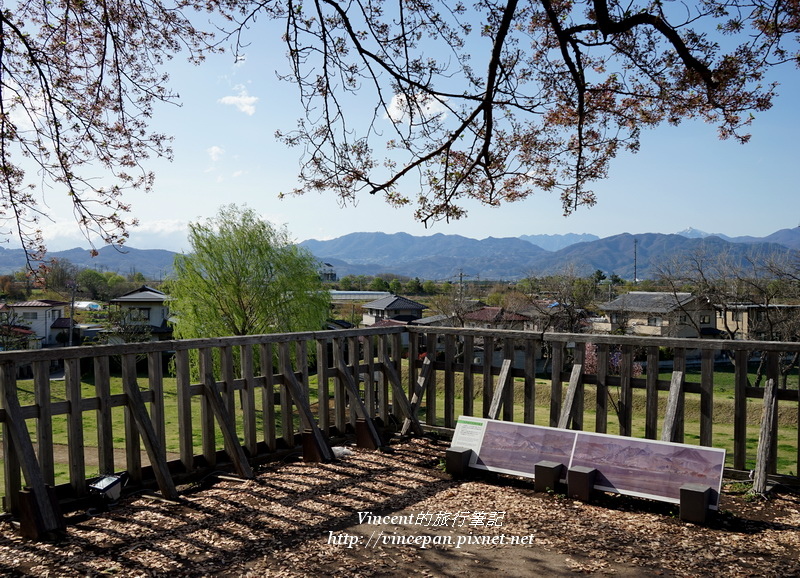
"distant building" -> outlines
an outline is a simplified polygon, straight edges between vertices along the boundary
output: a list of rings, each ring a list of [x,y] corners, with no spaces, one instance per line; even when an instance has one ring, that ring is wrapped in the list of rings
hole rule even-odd
[[[406,324],[421,318],[423,310],[428,308],[421,304],[406,298],[390,294],[387,296],[363,305],[364,312],[362,318],[362,325],[367,326],[372,326],[384,320],[390,320]]]
[[[44,347],[58,345],[57,336],[63,331],[58,321],[64,317],[64,312],[69,305],[67,302],[43,299],[20,302],[9,304],[3,304],[0,308],[7,311],[15,319],[11,323],[18,326],[27,326],[33,333],[31,340],[31,347]],[[38,341],[38,345],[33,344]]]
[[[319,271],[320,279],[324,282],[334,282],[338,281],[338,277],[336,272],[334,266],[328,263],[323,263]]]
[[[154,288],[144,285],[139,288],[110,301],[110,305],[118,310],[120,316],[128,326],[139,326],[150,331],[154,340],[170,339],[172,335],[172,330],[168,323],[170,314],[167,302],[169,298],[166,294]]]
[[[769,305],[747,304],[734,304],[725,306],[724,310],[718,309],[716,313],[716,326],[719,331],[738,340],[796,340],[800,332],[800,306],[796,305],[773,304]]]
[[[600,309],[605,312],[606,317],[602,321],[593,323],[593,331],[600,333],[622,333],[643,336],[672,337],[691,337],[716,336],[718,332],[716,326],[714,310],[707,300],[696,297],[690,293],[654,292],[629,292],[610,302],[600,305]]]

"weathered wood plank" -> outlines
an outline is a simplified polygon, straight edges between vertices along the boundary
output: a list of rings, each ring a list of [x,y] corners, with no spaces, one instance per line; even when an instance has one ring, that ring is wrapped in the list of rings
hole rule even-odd
[[[110,374],[109,357],[98,357],[93,359],[94,370],[95,392],[99,405],[96,413],[97,417],[97,435],[99,466],[100,473],[106,475],[115,473],[112,418],[112,409],[110,403]]]
[[[562,397],[562,380],[561,375],[563,368],[564,344],[556,341],[552,346],[551,371],[551,389],[550,412],[550,427],[556,427],[560,416]]]
[[[646,398],[645,405],[645,437],[648,439],[656,439],[657,433],[658,410],[659,402],[658,384],[659,376],[659,348],[652,346],[647,348]]]
[[[507,358],[503,360],[497,382],[489,408],[489,419],[498,419],[501,407],[504,403],[506,399],[505,394],[509,386],[510,370],[513,361]]]
[[[336,372],[334,375],[334,425],[339,434],[344,433],[346,421],[346,401],[345,386],[340,375]],[[336,338],[333,342],[333,359],[337,359],[344,354],[344,341]]]
[[[64,526],[63,520],[54,509],[50,499],[29,432],[21,415],[21,407],[18,399],[15,376],[16,368],[14,363],[0,363],[0,387],[2,387],[2,405],[6,412],[7,417],[4,423],[3,440],[6,447],[13,445],[17,458],[12,465],[17,468],[18,473],[21,468],[27,484],[31,489],[45,531],[55,531]],[[20,488],[16,487],[14,490],[17,497]]]
[[[86,494],[87,489],[84,448],[85,444],[83,428],[83,417],[81,409],[81,400],[82,396],[80,374],[80,360],[76,359],[65,360],[65,385],[66,399],[69,403],[70,409],[67,419],[67,425],[69,468],[70,484],[76,496],[80,497]]]
[[[381,353],[384,373],[386,373],[393,392],[393,401],[394,411],[402,417],[410,421],[408,427],[412,429],[416,435],[421,435],[423,431],[422,427],[406,395],[401,378],[388,356],[387,352],[382,350]],[[408,429],[404,422],[403,431],[407,433]]]
[[[242,421],[244,445],[250,457],[258,454],[257,445],[256,406],[255,399],[255,378],[253,348],[251,345],[244,345],[240,347],[240,369],[243,380],[243,386],[240,393],[242,412]]]
[[[713,398],[714,374],[714,351],[710,350],[702,350],[701,355],[701,383],[700,406],[700,445],[711,447],[713,438],[713,412],[714,402]]]
[[[524,423],[533,424],[535,420],[536,394],[536,355],[539,348],[539,341],[528,339],[523,343],[525,344],[524,377],[524,387],[523,418]]]
[[[200,398],[200,406],[201,410],[200,423],[202,442],[202,454],[207,464],[212,467],[216,465],[216,454],[217,450],[216,441],[216,426],[209,396],[203,395]],[[200,380],[204,392],[207,387],[216,387],[216,380],[214,376],[213,359],[211,348],[204,348],[199,350],[199,358]]]
[[[364,377],[364,402],[368,415],[371,417],[376,416],[377,394],[374,363],[374,345],[372,336],[367,336],[364,340],[363,354],[366,365],[366,371]]]
[[[513,339],[508,338],[503,340],[503,358],[510,362],[508,366],[508,371],[503,379],[504,383],[502,403],[503,417],[502,419],[509,422],[514,421],[514,391],[515,381],[511,374],[515,353],[515,343]],[[502,364],[501,366],[501,377],[502,375]]]
[[[401,435],[407,435],[409,429],[413,429],[415,433],[422,434],[422,429],[418,419],[418,413],[423,394],[427,389],[428,385],[428,381],[431,377],[433,370],[433,362],[427,355],[423,361],[422,366],[410,403],[405,399],[401,407],[405,418],[401,431]]]
[[[381,367],[380,374],[380,385],[378,402],[379,404],[379,414],[384,423],[388,425],[390,417],[389,408],[390,398],[389,389],[390,387],[388,377],[385,371],[383,371],[383,365],[382,360],[388,357],[388,341],[386,336],[378,336],[378,344],[376,352],[377,356],[377,360]]]
[[[53,442],[52,411],[51,388],[49,373],[49,366],[47,362],[38,361],[33,363],[35,402],[39,409],[39,414],[37,420],[36,433],[39,465],[41,469],[45,484],[55,485]],[[98,419],[98,432],[105,425]]]
[[[262,391],[262,414],[263,440],[269,451],[272,452],[276,450],[276,441],[277,437],[275,413],[275,393],[274,374],[273,351],[272,344],[268,343],[262,343],[259,347],[259,352],[261,371],[264,381],[264,385]]]
[[[608,381],[609,351],[609,345],[605,343],[598,343],[596,346],[596,398],[595,409],[596,413],[595,422],[595,431],[599,433],[607,433],[608,421],[608,405],[610,393]]]
[[[773,378],[767,380],[764,390],[764,395],[759,437],[757,451],[753,485],[752,489],[754,493],[762,494],[766,492],[767,476],[770,466],[770,457],[772,440],[775,436],[774,423],[775,414],[777,411],[777,398],[775,394],[776,382]]]
[[[632,436],[632,424],[633,410],[632,406],[633,396],[631,379],[633,371],[633,350],[631,345],[623,345],[620,366],[620,396],[618,405],[619,415],[619,423],[620,435],[627,436]]]
[[[223,401],[230,420],[235,424],[235,417],[236,409],[234,385],[235,380],[233,354],[233,346],[227,346],[219,349],[220,357],[221,381],[220,395]]]
[[[137,431],[140,433],[159,488],[164,497],[170,499],[176,499],[178,494],[166,461],[166,453],[161,443],[145,406],[137,381],[129,377],[123,380],[123,389],[128,399],[127,408],[133,421],[135,422]],[[134,372],[135,370],[135,357],[132,361]]]
[[[473,365],[474,357],[474,338],[471,334],[463,337],[463,415],[472,416],[474,413],[474,397],[475,399]]]
[[[129,402],[129,396],[125,392],[124,421],[125,439],[126,469],[130,477],[131,483],[138,485],[142,483],[142,471],[140,437],[132,407]],[[130,354],[121,356],[123,391],[127,392],[128,388],[138,388],[136,369],[136,355]]]
[[[253,478],[253,473],[237,435],[235,423],[230,416],[230,412],[214,380],[203,379],[204,396],[207,400],[208,405],[222,432],[225,450],[232,462],[237,473],[242,477]]]
[[[426,352],[425,361],[429,360],[431,361],[429,377],[426,381],[425,396],[425,403],[426,409],[425,420],[428,425],[437,425],[437,374],[435,365],[437,336],[436,333],[429,332],[425,335],[426,341]]]
[[[280,389],[281,434],[284,441],[289,447],[294,447],[295,443],[295,431],[293,411],[293,397],[290,388],[296,381],[292,365],[291,356],[288,343],[280,343],[278,346],[278,370],[283,379]],[[302,395],[302,387],[298,385],[299,388],[297,392],[298,397]]]
[[[583,371],[583,367],[585,367],[586,345],[583,343],[576,343],[574,351],[575,364],[581,367],[573,399],[573,409],[571,413],[571,428],[577,430],[583,430],[584,426],[584,394]],[[574,368],[572,369],[570,384],[574,373]]]
[[[185,350],[180,350],[175,353],[176,373],[176,385],[178,432],[180,460],[185,472],[192,472],[194,468],[194,457],[192,419],[192,397],[190,391],[190,369],[189,352]]]
[[[583,371],[583,365],[577,363],[572,366],[570,379],[558,423],[557,427],[564,429],[570,428],[570,423],[575,421],[575,414],[578,409],[578,405],[577,400],[580,394],[581,379]],[[573,429],[581,429],[577,427]]]
[[[493,396],[493,377],[492,372],[494,352],[494,341],[492,337],[488,336],[483,338],[483,366],[482,370],[483,382],[482,405],[482,416],[488,419]]]
[[[313,417],[308,401],[304,396],[300,385],[292,369],[290,353],[287,344],[279,344],[279,366],[284,379],[283,392],[292,398],[298,409],[303,430],[311,432],[322,460],[328,462],[334,458],[331,448]]]
[[[676,441],[680,406],[680,400],[682,396],[683,382],[683,371],[673,371],[662,430],[661,441],[671,442]]]
[[[678,397],[678,403],[675,421],[674,441],[684,443],[685,415],[685,389],[686,367],[686,349],[682,348],[674,349],[673,360],[673,369],[681,374],[683,383],[682,383]]]
[[[747,400],[746,391],[748,384],[748,369],[747,364],[749,355],[747,351],[737,350],[734,355],[735,374],[734,389],[734,455],[733,464],[735,469],[744,470],[746,465],[747,437]]]
[[[152,395],[150,418],[152,422],[162,455],[162,459],[166,460],[166,435],[163,379],[162,354],[159,352],[150,352],[148,355],[148,382],[150,391]]]
[[[382,441],[376,429],[370,413],[362,401],[355,381],[352,374],[348,369],[345,361],[343,357],[337,358],[337,369],[350,393],[351,398],[350,401],[356,412],[359,417],[364,420],[370,436],[376,448],[383,445]]]
[[[321,339],[316,342],[317,372],[318,380],[317,384],[318,392],[318,423],[320,428],[325,434],[329,434],[330,430],[330,411],[329,407],[330,391],[330,385],[328,371],[329,362],[328,353],[329,340]]]
[[[443,383],[444,387],[444,427],[451,428],[455,428],[455,346],[456,340],[454,335],[447,334],[444,336],[445,356],[445,367]]]

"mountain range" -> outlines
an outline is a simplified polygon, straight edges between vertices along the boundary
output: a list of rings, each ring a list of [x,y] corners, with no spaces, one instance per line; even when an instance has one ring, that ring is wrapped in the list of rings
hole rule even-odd
[[[453,235],[438,234],[425,237],[417,237],[402,233],[354,233],[326,241],[311,240],[301,243],[318,258],[334,266],[339,276],[392,274],[436,280],[456,279],[462,276],[473,279],[513,280],[532,275],[560,274],[568,268],[578,276],[590,275],[596,270],[616,274],[625,279],[646,279],[655,275],[654,264],[663,263],[675,256],[703,252],[707,254],[725,254],[733,263],[760,258],[769,254],[786,254],[800,250],[800,228],[780,230],[764,238],[745,237],[725,238],[691,230],[688,235],[649,233],[633,235],[629,233],[571,243],[557,250],[547,250],[527,240],[532,237],[474,239]],[[546,241],[563,241],[552,236],[545,236]]]
[[[388,274],[434,280],[458,279],[513,280],[532,275],[559,274],[569,268],[577,275],[586,276],[599,269],[607,274],[614,273],[625,279],[646,279],[655,276],[654,265],[680,255],[701,252],[708,254],[724,253],[731,260],[757,259],[768,254],[788,254],[800,251],[800,228],[780,230],[765,237],[727,237],[690,229],[674,234],[646,233],[633,235],[628,233],[602,238],[586,234],[546,235],[528,235],[520,237],[475,239],[456,235],[413,236],[405,233],[353,233],[331,240],[307,240],[300,244],[321,260],[333,266],[339,276]],[[90,267],[102,271],[112,271],[125,275],[139,271],[149,279],[161,280],[171,275],[175,252],[157,249],[140,250],[130,247],[119,249],[107,246],[100,249],[97,257],[91,257],[89,250],[79,248],[50,253],[47,258],[66,259],[80,268]],[[26,263],[22,249],[0,249],[0,275],[22,270]]]

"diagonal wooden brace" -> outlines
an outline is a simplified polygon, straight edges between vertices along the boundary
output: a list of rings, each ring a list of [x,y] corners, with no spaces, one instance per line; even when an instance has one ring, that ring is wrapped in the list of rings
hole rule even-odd
[[[500,411],[503,401],[503,397],[509,382],[511,365],[511,359],[504,359],[502,363],[500,372],[498,379],[497,387],[494,392],[490,406],[488,416],[491,419],[498,419]]]
[[[303,428],[307,431],[311,431],[316,446],[323,461],[328,462],[332,461],[334,457],[332,451],[328,442],[323,435],[314,418],[309,404],[307,398],[303,395],[301,387],[297,379],[292,370],[291,357],[288,347],[288,343],[281,343],[279,350],[281,370],[284,380],[283,388],[287,392],[298,409]]]
[[[351,372],[347,371],[346,365],[342,350],[336,360],[337,364],[337,371],[341,380],[342,380],[350,394],[350,401],[354,406],[359,417],[364,420],[370,436],[376,448],[381,447],[383,443],[376,429],[371,416],[361,399],[359,391]]]
[[[576,399],[576,395],[580,382],[581,375],[583,368],[582,364],[575,364],[573,366],[567,391],[562,410],[557,427],[565,429],[568,428],[573,417]]]
[[[48,495],[48,490],[34,450],[28,429],[24,425],[24,421],[14,381],[8,377],[13,376],[15,369],[13,363],[6,363],[1,366],[3,397],[2,402],[6,412],[5,431],[10,437],[19,458],[19,463],[28,486],[33,494],[33,499],[40,518],[41,525],[45,532],[56,532],[63,531],[65,524],[63,518],[54,506]]]
[[[410,427],[416,435],[423,435],[422,427],[417,417],[416,412],[412,407],[401,384],[401,379],[393,365],[385,353],[382,357],[383,370],[387,373],[393,392],[393,398],[405,420],[401,433],[405,435]]]
[[[229,412],[216,385],[208,382],[204,380],[203,385],[204,394],[221,429],[225,445],[226,451],[231,459],[238,474],[243,477],[250,479],[254,477],[253,472],[243,448],[238,439],[233,421],[231,420]]]
[[[150,417],[146,409],[141,392],[135,381],[123,380],[124,392],[127,396],[127,403],[137,427],[140,432],[160,490],[164,498],[173,499],[178,498],[178,493],[166,463],[165,454],[162,450]]]

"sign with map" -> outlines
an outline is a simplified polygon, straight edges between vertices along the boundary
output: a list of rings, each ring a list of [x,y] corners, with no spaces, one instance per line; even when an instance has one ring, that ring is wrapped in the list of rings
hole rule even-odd
[[[537,462],[545,460],[564,464],[565,470],[575,466],[591,467],[597,470],[594,487],[600,490],[680,504],[680,487],[685,484],[700,484],[711,488],[710,508],[717,510],[722,481],[725,459],[724,449],[658,441],[462,416],[458,420],[451,446],[473,450],[469,467],[524,477],[534,477],[534,467]]]

